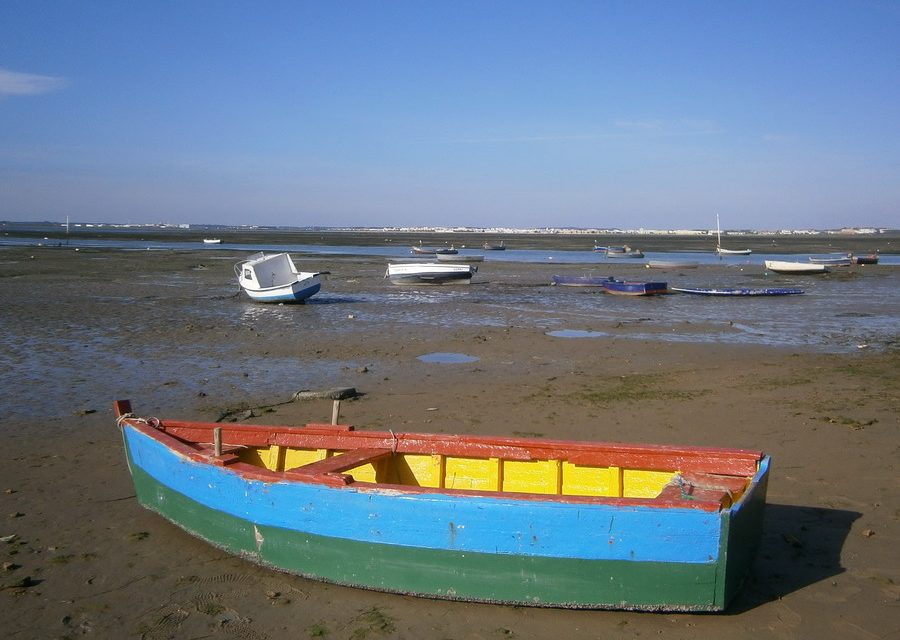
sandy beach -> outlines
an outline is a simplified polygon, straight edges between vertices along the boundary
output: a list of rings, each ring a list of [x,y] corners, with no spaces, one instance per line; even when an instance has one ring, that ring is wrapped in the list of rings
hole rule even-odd
[[[5,333],[2,425],[0,627],[8,638],[429,638],[453,640],[515,638],[842,638],[866,640],[900,638],[900,486],[897,463],[900,448],[900,356],[896,343],[834,353],[811,349],[633,338],[655,330],[638,321],[581,323],[603,337],[555,339],[538,323],[520,322],[521,308],[482,323],[446,322],[457,314],[476,315],[483,305],[451,292],[443,301],[430,297],[416,319],[377,315],[372,291],[399,296],[383,278],[384,259],[349,257],[335,259],[319,305],[261,307],[238,295],[231,269],[234,253],[107,251],[7,248],[0,251],[0,316]],[[339,587],[281,574],[221,553],[137,504],[111,408],[114,399],[130,398],[138,415],[214,421],[226,416],[263,424],[297,424],[330,419],[331,401],[291,402],[293,391],[338,386],[355,386],[361,397],[342,403],[342,421],[358,428],[735,447],[763,450],[774,457],[763,540],[750,580],[727,612],[716,616],[522,608],[436,601]],[[548,266],[484,265],[479,272],[523,288],[547,282]],[[424,363],[417,356],[434,352],[464,353],[478,361],[458,364]]]

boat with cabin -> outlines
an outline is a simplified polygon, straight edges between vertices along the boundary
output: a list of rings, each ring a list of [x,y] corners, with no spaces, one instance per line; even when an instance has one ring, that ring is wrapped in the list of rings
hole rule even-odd
[[[329,273],[324,271],[314,272],[299,272],[289,254],[285,253],[268,254],[264,252],[259,252],[236,264],[234,269],[239,285],[254,301],[280,303],[294,303],[303,302],[320,291],[321,285],[321,275]]]

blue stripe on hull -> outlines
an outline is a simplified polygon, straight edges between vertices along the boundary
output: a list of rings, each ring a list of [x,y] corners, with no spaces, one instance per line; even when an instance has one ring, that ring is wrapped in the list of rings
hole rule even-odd
[[[314,295],[320,291],[321,284],[318,283],[311,286],[295,292],[283,293],[264,294],[255,291],[247,293],[255,300],[261,302],[300,302],[305,300]]]
[[[614,506],[436,494],[408,494],[351,487],[341,488],[295,483],[268,483],[245,479],[227,468],[208,466],[182,458],[158,442],[130,428],[124,428],[127,443],[134,463],[160,482],[190,498],[213,509],[262,525],[364,542],[434,549],[547,557],[689,563],[715,563],[719,556],[722,514],[689,509]]]

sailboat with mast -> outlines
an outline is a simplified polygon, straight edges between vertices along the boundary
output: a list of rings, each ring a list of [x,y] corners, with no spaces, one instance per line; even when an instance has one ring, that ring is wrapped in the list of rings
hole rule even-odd
[[[719,255],[748,255],[752,252],[751,249],[742,249],[734,250],[726,249],[721,246],[721,236],[719,216],[717,213],[716,217],[717,221],[717,240],[716,253]]]

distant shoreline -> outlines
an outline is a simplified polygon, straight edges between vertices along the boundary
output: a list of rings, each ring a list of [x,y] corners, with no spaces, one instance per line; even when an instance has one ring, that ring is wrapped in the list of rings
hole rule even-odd
[[[459,248],[481,249],[484,244],[504,244],[508,249],[589,250],[595,245],[630,245],[645,251],[715,251],[716,235],[684,235],[601,233],[504,233],[492,231],[398,231],[393,229],[373,230],[223,227],[202,226],[186,228],[160,226],[130,227],[94,226],[88,227],[71,225],[68,231],[58,223],[0,223],[0,244],[3,237],[46,239],[57,242],[72,239],[103,239],[116,238],[155,241],[200,242],[212,232],[226,244],[381,246],[388,244],[454,245]],[[734,249],[750,249],[755,253],[869,253],[900,254],[900,229],[882,233],[800,235],[723,232],[723,246]]]

